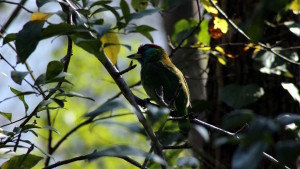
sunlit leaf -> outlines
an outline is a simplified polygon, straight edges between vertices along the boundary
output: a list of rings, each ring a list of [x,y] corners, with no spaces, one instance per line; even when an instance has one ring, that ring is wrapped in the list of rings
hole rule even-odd
[[[18,89],[15,89],[11,87],[10,86],[10,90],[15,94],[18,96],[19,100],[21,100],[25,108],[25,112],[27,112],[29,107],[28,108],[28,104],[26,103],[24,95],[22,95],[22,92],[17,90]]]
[[[237,109],[248,105],[256,101],[265,94],[263,88],[255,84],[250,84],[243,86],[242,86],[235,84],[231,84],[226,86],[221,90],[221,100],[230,106]]]
[[[116,33],[107,33],[103,35],[101,39],[102,47],[106,56],[110,59],[113,64],[116,64],[117,62],[118,55],[120,50],[120,44],[119,39]]]
[[[50,14],[38,12],[34,12],[31,17],[30,20],[31,22],[36,21],[42,21],[46,20],[54,14]]]
[[[15,156],[10,159],[2,164],[1,169],[30,169],[36,165],[41,159],[43,159],[42,157],[31,154],[22,154],[24,155]]]
[[[0,110],[0,115],[7,119],[7,120],[11,121],[12,117],[12,113],[1,112]]]
[[[223,34],[226,34],[228,30],[228,25],[227,21],[218,17],[214,17],[214,22],[213,20],[214,25],[214,29],[220,29]]]
[[[201,3],[204,7],[207,12],[213,14],[213,15],[217,15],[218,14],[218,10],[215,8],[213,6],[210,2],[209,0],[200,0]],[[217,1],[217,0],[213,0],[213,1],[216,5]]]
[[[40,39],[40,36],[44,22],[35,21],[33,22],[28,22],[26,23],[21,31],[19,31],[16,37],[16,48],[18,56],[21,62],[24,63],[37,46]]]
[[[210,43],[210,38],[208,30],[210,28],[208,27],[209,21],[205,19],[203,20],[202,21],[200,25],[200,30],[197,36],[198,37],[198,41],[202,44],[209,45]],[[203,50],[202,48],[201,50]]]
[[[145,10],[146,9],[148,5],[148,1],[146,0],[132,0],[131,3],[132,8],[136,11],[139,12],[137,11]]]
[[[297,36],[300,37],[300,24],[293,21],[286,21],[288,22],[284,22],[284,25],[288,27],[291,32]],[[300,2],[300,0],[299,0],[299,4]]]
[[[299,89],[292,83],[281,83],[282,87],[289,92],[289,93],[293,98],[295,100],[299,102],[300,104],[300,98]]]
[[[299,14],[300,12],[300,0],[293,0],[291,4],[290,3],[290,8],[293,12],[295,14]]]
[[[24,72],[16,71],[12,71],[11,73],[11,77],[13,81],[20,85],[21,85],[23,80],[28,73],[29,75],[29,72]]]

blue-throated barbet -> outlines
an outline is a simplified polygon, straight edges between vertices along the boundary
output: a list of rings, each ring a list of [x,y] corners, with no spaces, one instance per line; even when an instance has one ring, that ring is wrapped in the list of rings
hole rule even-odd
[[[157,45],[153,44],[147,44],[139,47],[138,52],[135,54],[128,56],[128,58],[137,59],[141,65],[141,82],[146,92],[151,99],[161,106],[165,106],[166,102],[172,110],[173,109],[175,113],[171,115],[176,117],[180,117],[184,116],[188,114],[188,108],[190,105],[190,96],[188,87],[185,79],[182,73],[171,61],[168,55],[165,50],[161,47]],[[190,127],[189,120],[183,120],[178,123],[181,131],[186,135]],[[162,90],[163,97],[158,96]]]

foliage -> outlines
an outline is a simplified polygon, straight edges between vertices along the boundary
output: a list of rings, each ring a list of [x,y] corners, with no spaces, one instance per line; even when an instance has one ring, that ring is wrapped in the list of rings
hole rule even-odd
[[[260,81],[241,81],[229,79],[215,91],[219,97],[214,100],[192,100],[191,117],[172,117],[172,110],[140,99],[146,97],[144,90],[139,87],[139,77],[134,65],[130,63],[128,68],[122,68],[129,62],[121,56],[127,55],[133,44],[126,39],[138,33],[152,43],[157,40],[151,33],[158,30],[150,23],[138,24],[140,20],[158,13],[163,14],[181,6],[186,1],[154,0],[121,0],[117,3],[109,0],[93,1],[82,0],[70,1],[36,0],[36,12],[31,11],[21,4],[19,10],[24,10],[31,15],[21,29],[14,33],[7,33],[6,27],[1,28],[1,37],[3,46],[12,48],[17,56],[14,64],[10,63],[5,54],[0,54],[0,61],[11,67],[10,79],[19,87],[8,87],[13,96],[4,98],[0,104],[5,105],[7,100],[18,98],[19,104],[25,107],[24,116],[19,119],[15,118],[16,110],[10,112],[0,111],[7,123],[1,125],[0,136],[1,156],[8,158],[0,168],[51,168],[62,165],[67,165],[71,168],[119,168],[131,168],[135,166],[141,168],[201,168],[209,158],[202,146],[214,149],[230,145],[236,147],[234,153],[228,157],[232,163],[227,168],[257,168],[266,158],[276,167],[294,167],[300,153],[299,138],[300,115],[298,115],[299,108],[282,111],[266,116],[257,108],[263,100],[269,100],[269,87]],[[218,5],[214,0],[196,1],[198,18],[185,18],[178,20],[174,26],[174,32],[168,42],[171,48],[170,58],[179,50],[195,49],[202,54],[208,54],[210,62],[216,64],[217,69],[226,69],[242,59],[248,61],[244,64],[246,72],[269,78],[280,77],[280,87],[289,97],[288,103],[299,104],[300,99],[295,70],[299,69],[299,46],[288,46],[292,44],[299,44],[299,23],[291,18],[299,13],[299,5],[297,0],[291,2],[278,0],[272,2],[261,0],[252,15],[248,16],[246,21],[237,26]],[[42,41],[49,38],[54,39],[58,38],[64,43],[53,55],[42,53],[43,57],[51,58],[44,70],[39,76],[35,77],[35,65],[29,65],[29,60]],[[176,121],[189,118],[194,125],[187,138],[179,132]],[[224,115],[217,124],[200,120],[208,111],[211,115],[216,109]],[[234,51],[225,46],[235,43],[222,44],[222,40],[229,39],[230,33],[243,37],[242,41],[233,45]],[[60,5],[60,11],[53,13],[44,12],[44,6]],[[274,32],[263,29],[265,24],[270,25]],[[33,104],[28,103],[28,99],[34,97],[38,101]],[[290,41],[283,36],[289,35],[298,42]],[[60,18],[55,22],[50,21],[52,17]],[[11,15],[8,20],[13,20],[17,15]],[[283,35],[278,35],[276,31],[283,31]],[[200,9],[201,4],[205,8],[203,13]],[[23,66],[27,69],[23,71],[19,66]],[[265,32],[270,33],[266,39]],[[272,151],[272,156],[266,153]],[[214,78],[213,74],[207,78]],[[210,134],[214,132],[223,134]],[[233,72],[237,74],[245,72]],[[23,87],[29,85],[29,89]]]

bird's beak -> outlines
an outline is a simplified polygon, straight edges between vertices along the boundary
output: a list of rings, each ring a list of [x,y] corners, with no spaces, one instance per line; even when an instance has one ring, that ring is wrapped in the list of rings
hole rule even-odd
[[[127,58],[132,59],[140,59],[141,58],[141,54],[136,54],[138,53],[127,56]]]

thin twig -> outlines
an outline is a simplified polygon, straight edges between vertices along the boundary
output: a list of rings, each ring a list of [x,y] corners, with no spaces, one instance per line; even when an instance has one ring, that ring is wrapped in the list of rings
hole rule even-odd
[[[128,72],[133,69],[138,65],[134,64],[136,65],[133,65],[133,61],[131,61],[129,66],[127,67],[129,68],[124,69],[124,70],[119,72],[119,76],[120,76]]]

